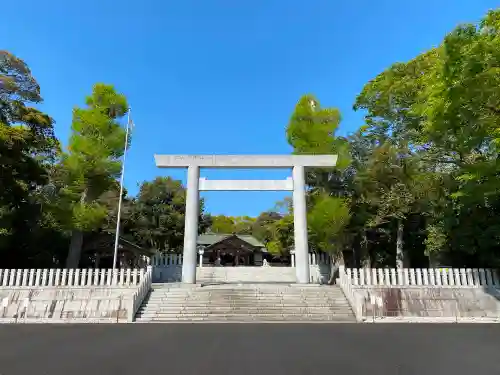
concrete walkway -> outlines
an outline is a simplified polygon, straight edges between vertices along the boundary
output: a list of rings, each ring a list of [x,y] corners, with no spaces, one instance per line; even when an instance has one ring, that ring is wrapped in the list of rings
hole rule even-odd
[[[464,375],[477,374],[499,374],[500,325],[432,324],[385,324],[375,325],[353,324],[185,324],[152,324],[140,325],[0,325],[0,373],[11,375],[38,374],[42,375],[133,374],[208,374],[221,375],[225,374],[296,375],[328,373],[335,374],[405,375],[436,374]]]

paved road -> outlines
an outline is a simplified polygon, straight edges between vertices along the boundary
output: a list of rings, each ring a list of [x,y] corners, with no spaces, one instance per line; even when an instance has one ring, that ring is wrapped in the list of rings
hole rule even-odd
[[[0,375],[86,375],[103,374],[138,375],[147,374],[198,375],[203,374],[218,375],[227,374],[236,375],[257,374],[261,375],[352,374],[383,375],[402,374],[406,375],[463,374],[500,374],[500,325],[377,324],[373,325],[349,324],[136,324],[132,325],[0,325]]]

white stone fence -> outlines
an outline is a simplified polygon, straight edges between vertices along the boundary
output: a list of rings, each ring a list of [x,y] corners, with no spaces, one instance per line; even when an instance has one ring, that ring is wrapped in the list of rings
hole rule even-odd
[[[127,312],[129,317],[127,317],[129,322],[134,322],[135,315],[146,297],[150,291],[152,287],[152,280],[153,276],[152,271],[152,266],[148,266],[147,270],[142,278],[137,290],[134,293],[130,302],[130,306]]]
[[[161,254],[151,257],[150,265],[163,267],[165,266],[178,265],[182,265],[183,260],[181,254]],[[319,265],[330,264],[330,258],[328,254],[322,253],[309,253],[309,264],[314,266]],[[295,267],[295,255],[293,251],[291,253],[291,267]],[[202,252],[199,257],[198,266],[203,266]]]
[[[324,265],[329,265],[331,262],[330,256],[328,254],[324,253],[318,253],[310,252],[309,255],[309,265],[311,266]],[[295,267],[296,262],[295,261],[295,252],[291,250],[291,267]]]
[[[461,287],[471,288],[472,287],[500,287],[500,278],[497,270],[491,269],[451,268],[404,268],[400,269],[392,268],[345,268],[344,275],[340,274],[340,278],[345,282],[357,287],[370,286],[427,286],[450,287],[456,288]]]
[[[155,266],[161,266],[159,267],[178,265],[182,265],[183,258],[182,254],[158,254],[151,257],[150,265]]]
[[[146,273],[146,269],[121,269],[109,269],[0,269],[0,287],[44,287],[53,286],[76,287],[101,286],[130,286],[139,285],[144,278]]]
[[[361,299],[354,289],[350,279],[349,279],[345,270],[344,266],[341,265],[339,268],[339,277],[338,281],[339,285],[342,290],[352,309],[356,319],[358,322],[363,320],[363,305]]]
[[[385,310],[396,307],[382,307],[384,303],[381,294],[384,290],[398,289],[401,296],[395,312],[402,316],[383,316],[384,319],[397,319],[405,321],[421,321],[426,315],[431,320],[439,321],[449,319],[456,321],[468,321],[479,316],[489,321],[494,317],[498,320],[498,314],[496,310],[497,298],[489,295],[500,295],[500,280],[499,273],[496,269],[456,268],[346,268],[340,265],[338,283],[352,308],[357,320],[366,321],[367,309],[382,309],[386,315],[394,313]],[[450,301],[458,305],[453,310],[449,305]],[[414,299],[419,304],[410,304]],[[406,312],[398,311],[405,308],[409,310]],[[453,298],[449,297],[449,293],[453,293]]]

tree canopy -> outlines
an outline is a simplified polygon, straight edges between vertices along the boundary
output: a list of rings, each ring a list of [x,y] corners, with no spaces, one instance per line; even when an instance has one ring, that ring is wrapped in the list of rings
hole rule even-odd
[[[500,89],[500,9],[487,13],[479,23],[460,25],[445,35],[441,43],[409,60],[395,63],[367,82],[353,101],[353,108],[365,116],[360,128],[346,137],[337,135],[342,117],[338,108],[323,106],[317,97],[310,94],[301,96],[293,109],[284,134],[294,154],[334,154],[339,156],[337,168],[308,168],[306,179],[310,250],[328,253],[334,262],[345,262],[352,265],[424,267],[439,264],[452,266],[493,267],[500,265]],[[117,217],[116,209],[119,196],[119,176],[124,148],[126,126],[124,117],[128,110],[127,98],[112,85],[96,83],[82,105],[74,106],[68,148],[63,150],[54,133],[54,119],[34,107],[42,101],[42,91],[26,62],[6,51],[0,51],[0,267],[27,267],[78,266],[85,238],[102,232],[114,233]],[[181,182],[168,177],[143,182],[136,196],[124,194],[121,235],[142,247],[164,252],[181,252],[183,244],[185,189]],[[250,234],[267,245],[269,252],[282,256],[293,250],[293,207],[289,198],[257,216],[211,216],[205,212],[203,199],[200,203],[199,232]]]

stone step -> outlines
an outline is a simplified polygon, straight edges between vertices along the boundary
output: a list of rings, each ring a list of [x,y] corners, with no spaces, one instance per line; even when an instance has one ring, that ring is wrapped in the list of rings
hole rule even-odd
[[[146,317],[142,318],[140,317],[135,320],[139,323],[144,322],[175,322],[184,321],[188,322],[203,321],[209,322],[212,321],[237,322],[268,322],[273,321],[277,322],[284,321],[301,321],[306,322],[310,321],[325,322],[350,322],[354,323],[355,319],[351,316],[326,316],[282,315],[267,315],[247,316],[222,315],[218,316],[175,316],[167,317],[163,316],[157,317]]]
[[[350,304],[346,301],[341,299],[323,299],[315,301],[309,300],[283,299],[273,298],[275,299],[246,299],[236,298],[231,300],[229,299],[218,298],[204,299],[193,299],[189,298],[183,299],[171,299],[167,298],[165,299],[150,299],[146,301],[148,304],[155,305],[176,305],[193,304],[197,305],[204,304],[219,304],[230,305],[234,304],[251,305],[259,304],[260,305],[276,304],[281,305],[298,305],[319,306],[346,305]]]
[[[211,301],[215,300],[232,301],[273,301],[296,301],[300,303],[309,301],[315,303],[330,302],[339,302],[344,300],[345,298],[338,296],[317,297],[299,296],[236,296],[232,295],[192,296],[161,296],[151,295],[148,300],[151,301],[162,301],[167,303],[171,301],[183,301],[187,300],[200,301]]]
[[[240,294],[267,294],[271,295],[280,294],[295,294],[299,295],[303,294],[310,295],[321,295],[340,294],[343,292],[334,290],[330,291],[315,291],[295,290],[297,289],[289,290],[259,290],[239,289],[235,289],[231,291],[227,291],[219,289],[204,290],[188,289],[181,289],[159,290],[158,289],[151,292],[156,293],[181,294],[194,294],[192,293],[201,294],[208,294],[212,293],[217,294],[223,293],[234,294],[242,293]]]
[[[323,296],[319,297],[313,296],[262,296],[240,295],[209,295],[201,296],[193,295],[195,296],[183,295],[168,296],[162,295],[150,295],[149,300],[173,301],[190,300],[203,300],[203,301],[219,299],[224,300],[258,300],[267,301],[276,300],[299,301],[311,301],[315,302],[328,301],[340,301],[346,298],[342,296]]]
[[[313,317],[327,319],[337,317],[352,317],[352,314],[345,313],[331,314],[320,313],[316,314],[312,313],[304,313],[298,314],[291,312],[283,312],[263,311],[261,312],[249,314],[228,312],[209,313],[162,313],[140,314],[136,317],[149,318],[185,318],[189,317],[194,318],[202,318],[225,317],[229,316],[242,318],[247,317],[251,318],[272,316],[277,317],[309,317],[309,318]]]
[[[255,282],[247,282],[243,281],[239,282],[221,282],[205,284],[199,279],[196,284],[186,284],[174,282],[160,283],[153,283],[152,288],[165,288],[188,289],[192,289],[196,288],[203,289],[226,289],[227,287],[245,289],[259,288],[266,289],[290,289],[292,288],[306,290],[318,290],[322,289],[324,290],[328,289],[332,290],[336,289],[340,289],[338,285],[301,284],[299,284],[292,282],[261,282],[263,281]]]
[[[326,293],[340,291],[340,289],[334,288],[315,288],[305,289],[297,287],[275,288],[253,287],[254,288],[232,286],[232,291],[239,291],[276,292],[298,292],[315,293],[313,292]],[[152,288],[152,290],[157,291],[165,290],[168,291],[200,291],[227,291],[228,284],[223,284],[224,288],[206,287],[193,287],[189,288],[185,287],[170,288],[168,287]]]
[[[222,300],[209,300],[205,301],[189,300],[190,299],[182,301],[147,301],[145,304],[152,306],[187,306],[185,305],[194,306],[204,306],[208,305],[215,306],[266,306],[270,305],[273,306],[307,306],[312,307],[317,306],[317,307],[340,306],[349,306],[348,301],[343,301],[333,302],[324,300],[320,302],[284,300],[260,301],[256,301],[236,300],[232,301]]]
[[[170,291],[201,291],[217,291],[224,292],[228,291],[228,288],[231,288],[231,291],[235,291],[274,292],[291,292],[314,293],[314,292],[325,293],[340,291],[340,289],[331,287],[327,288],[316,287],[312,288],[290,287],[285,287],[267,288],[262,286],[248,287],[241,287],[234,285],[223,284],[219,287],[212,286],[208,286],[200,287],[202,286],[186,287],[153,287],[152,290],[157,291],[165,290]]]
[[[309,298],[313,299],[324,298],[345,298],[343,294],[337,293],[320,294],[294,293],[280,293],[276,294],[266,293],[195,293],[158,293],[154,292],[150,295],[155,297],[176,298],[185,297],[196,298],[200,298],[213,296],[232,297],[249,297],[254,298],[258,297],[267,298]]]
[[[181,298],[185,297],[194,298],[223,297],[233,297],[262,298],[296,298],[300,299],[307,298],[313,299],[328,298],[345,298],[343,295],[337,294],[313,295],[303,294],[266,294],[262,293],[258,294],[233,293],[229,294],[215,293],[195,293],[191,294],[185,293],[186,294],[174,293],[154,293],[149,295],[152,297],[175,298]]]
[[[164,321],[162,322],[190,321],[194,322],[199,321],[228,321],[226,322],[252,321],[256,322],[263,321],[314,321],[320,322],[337,321],[355,322],[357,320],[349,316],[324,316],[286,315],[264,315],[252,316],[246,315],[242,316],[226,315],[222,315],[218,316],[161,316],[137,318],[135,322],[148,321]]]
[[[286,309],[274,309],[262,308],[260,309],[184,309],[169,309],[141,310],[137,312],[137,316],[155,314],[172,314],[176,315],[191,314],[218,314],[222,313],[227,314],[238,314],[243,315],[264,313],[265,312],[277,314],[311,314],[318,315],[316,314],[330,315],[341,314],[352,315],[352,311],[349,309],[328,309],[324,310],[306,309],[296,309],[292,308]]]
[[[191,312],[204,311],[239,311],[246,312],[266,310],[281,311],[314,311],[312,312],[320,311],[324,312],[347,311],[351,311],[350,307],[346,306],[334,306],[316,307],[294,306],[256,306],[252,307],[248,306],[162,306],[158,307],[154,306],[148,306],[139,309],[138,312],[153,311],[187,311]]]
[[[235,297],[223,296],[211,296],[204,298],[196,297],[198,298],[190,297],[163,297],[151,296],[148,300],[148,302],[160,302],[167,303],[189,301],[199,301],[203,302],[218,301],[235,302],[233,301],[252,302],[267,302],[282,301],[286,302],[309,303],[340,303],[345,300],[339,297],[335,298],[328,297],[322,298],[310,298],[306,297],[302,298],[284,297],[271,297],[267,298],[253,297],[243,297],[239,296]]]
[[[319,304],[328,303],[339,303],[347,300],[339,296],[333,297],[310,298],[306,297],[266,297],[240,296],[192,296],[194,297],[186,296],[179,297],[159,296],[151,296],[145,300],[165,303],[179,302],[178,303],[189,301],[202,302],[204,303],[212,301],[221,301],[229,303],[232,302],[255,302],[253,301],[264,303],[279,301],[287,303],[321,303]]]
[[[344,312],[351,313],[351,307],[317,308],[312,308],[292,306],[288,307],[278,307],[268,306],[249,308],[239,308],[227,307],[209,308],[202,306],[197,307],[184,307],[174,308],[170,307],[154,308],[145,308],[138,310],[138,313],[165,312],[173,312],[194,313],[196,314],[201,313],[205,314],[212,313],[218,313],[227,311],[233,313],[250,313],[254,311],[258,312],[269,311],[276,313],[289,311],[294,313],[299,312],[324,313],[331,313]]]
[[[233,292],[229,293],[213,292],[200,292],[194,291],[192,292],[185,292],[181,293],[177,292],[169,292],[165,293],[161,292],[153,292],[152,295],[178,296],[209,296],[213,295],[218,296],[222,295],[227,296],[264,296],[269,296],[276,297],[282,296],[291,297],[295,296],[299,297],[303,296],[314,297],[342,296],[344,295],[340,293],[286,293],[288,292],[280,293],[257,293]]]
[[[155,285],[153,290],[140,307],[136,315],[136,322],[175,322],[179,321],[222,322],[249,322],[314,321],[318,322],[329,321],[353,322],[355,319],[350,306],[341,289],[336,286],[321,286],[315,285],[307,286],[295,284],[275,284],[256,283],[252,284],[225,284],[204,286],[196,285],[172,284]]]
[[[353,324],[358,323],[354,320],[348,320],[340,319],[330,320],[308,319],[262,319],[248,320],[225,318],[223,319],[181,319],[165,320],[161,319],[149,320],[138,320],[134,323],[141,324]]]
[[[307,312],[289,311],[279,311],[264,310],[260,311],[243,312],[225,311],[196,312],[176,311],[168,312],[170,311],[148,312],[136,314],[136,318],[143,317],[141,318],[162,317],[201,317],[224,316],[237,316],[241,317],[254,316],[266,316],[271,315],[275,316],[316,317],[320,316],[321,317],[353,317],[352,313],[347,311],[329,312],[313,312],[305,311]]]
[[[239,286],[231,284],[220,284],[222,285],[203,286],[181,287],[152,287],[153,290],[165,290],[186,291],[190,291],[194,290],[201,291],[227,291],[228,286],[232,290],[255,291],[289,291],[312,292],[321,292],[340,291],[340,289],[331,287],[325,288],[318,287],[312,288],[307,288],[288,286],[272,288],[268,288],[264,286],[254,286],[250,287],[244,286]],[[266,283],[261,285],[267,285]]]
[[[201,309],[206,310],[234,309],[248,311],[254,309],[298,309],[321,310],[328,310],[332,311],[340,309],[343,310],[350,310],[351,308],[348,304],[336,305],[317,305],[295,304],[264,304],[260,305],[242,304],[178,304],[174,305],[165,304],[153,305],[148,304],[140,306],[139,311],[147,309],[149,310],[172,309],[177,310],[181,309],[185,310],[188,309],[197,310]]]
[[[179,288],[175,289],[174,288],[170,289],[153,289],[152,292],[155,293],[170,293],[174,294],[193,293],[201,294],[218,293],[230,293],[237,294],[235,293],[252,294],[294,294],[321,295],[338,294],[342,294],[342,291],[338,290],[302,290],[294,288],[290,290],[252,289],[238,289],[236,288],[230,291],[219,289],[183,289]]]
[[[191,290],[174,289],[166,291],[154,290],[153,289],[152,293],[159,294],[170,294],[175,295],[190,294],[194,295],[221,294],[234,294],[257,295],[309,295],[313,296],[332,295],[343,295],[341,291],[299,291],[295,290],[287,291],[275,291],[253,290],[238,290],[236,289],[232,291],[216,290]]]
[[[267,306],[284,307],[290,307],[301,306],[309,308],[329,308],[337,306],[340,307],[350,307],[349,303],[345,302],[337,303],[299,303],[293,302],[285,303],[278,301],[267,303],[247,302],[249,303],[237,302],[229,303],[222,301],[203,302],[203,301],[198,302],[196,301],[187,301],[183,303],[163,303],[149,302],[145,304],[154,308],[158,308],[163,306],[180,307],[195,307],[199,306],[210,307],[224,306],[233,307],[263,307]]]
[[[254,312],[260,313],[266,311],[274,313],[285,313],[287,312],[294,313],[302,312],[315,314],[320,313],[332,314],[339,313],[352,313],[351,308],[332,308],[316,309],[291,307],[283,308],[264,307],[251,309],[241,308],[223,308],[213,309],[200,307],[198,308],[172,308],[164,307],[166,308],[152,309],[147,309],[139,310],[137,314],[152,313],[176,313],[199,314],[224,313],[226,312],[238,314],[248,314]]]

